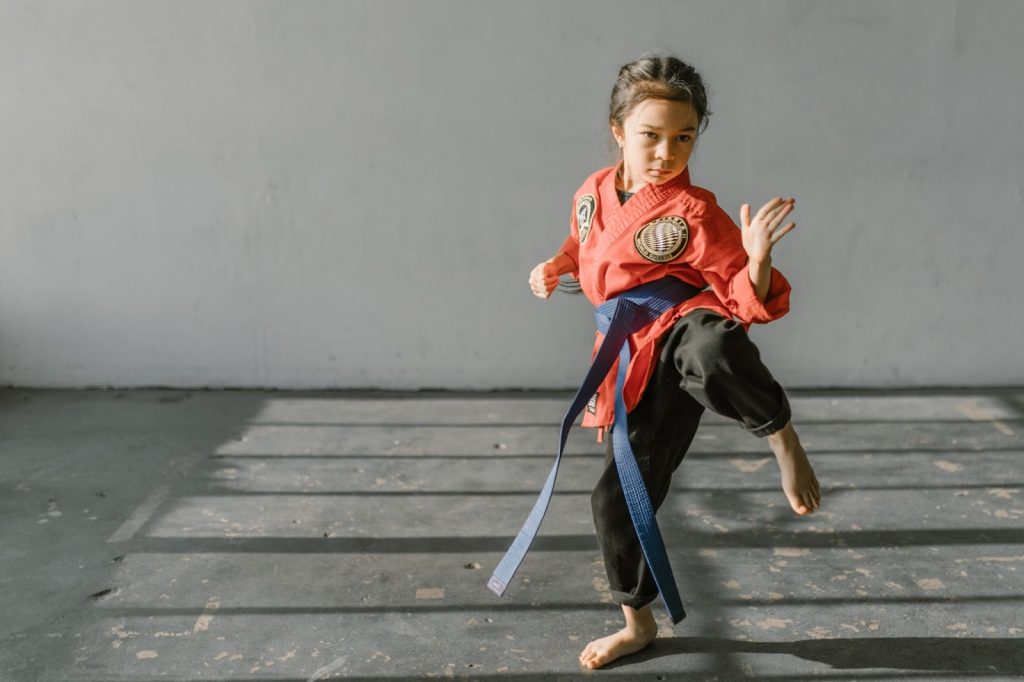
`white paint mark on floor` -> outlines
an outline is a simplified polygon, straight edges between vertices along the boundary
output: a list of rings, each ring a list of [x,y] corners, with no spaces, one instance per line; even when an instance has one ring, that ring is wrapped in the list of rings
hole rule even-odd
[[[315,682],[318,680],[325,679],[327,676],[343,667],[347,659],[347,656],[343,656],[328,665],[321,668],[314,672],[307,682]]]
[[[594,576],[592,579],[592,587],[598,595],[601,603],[614,603],[614,600],[610,592],[610,586],[608,581],[605,577],[599,576]]]
[[[777,547],[773,549],[774,556],[793,557],[798,557],[810,555],[810,550],[805,548],[783,547]]]
[[[765,630],[772,629],[784,629],[793,622],[791,619],[782,619],[775,617],[769,617],[755,623],[758,627]]]
[[[1016,432],[1004,423],[1000,421],[993,421],[993,426],[999,431],[1003,434],[1009,436],[1017,436]]]
[[[729,460],[732,465],[742,472],[747,473],[753,473],[758,471],[767,464],[771,460],[768,458],[753,461],[738,459]]]
[[[131,539],[134,535],[150,518],[169,496],[170,486],[164,485],[154,490],[132,513],[128,518],[108,539],[108,543],[124,542]]]
[[[191,632],[195,633],[207,631],[215,613],[220,607],[220,598],[212,598],[207,603],[203,613],[197,620]]]
[[[1020,490],[1019,489],[999,488],[991,488],[986,491],[989,495],[1009,500],[1013,499],[1013,496],[1019,494]]]
[[[974,401],[968,401],[957,406],[961,412],[973,421],[989,421],[1001,434],[1009,436],[1015,436],[1016,434],[1012,429],[1003,422],[998,420],[991,412],[980,406]]]
[[[960,471],[963,469],[962,465],[944,460],[938,460],[933,462],[934,466],[950,473],[955,473]]]

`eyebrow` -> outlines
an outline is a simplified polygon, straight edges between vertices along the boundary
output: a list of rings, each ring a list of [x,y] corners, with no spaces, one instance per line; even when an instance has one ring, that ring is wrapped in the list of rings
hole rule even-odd
[[[655,126],[645,123],[640,123],[639,127],[649,128],[649,129],[661,132],[663,130],[659,127]],[[693,126],[689,126],[689,127],[681,129],[677,132],[683,132],[694,131],[697,129]]]

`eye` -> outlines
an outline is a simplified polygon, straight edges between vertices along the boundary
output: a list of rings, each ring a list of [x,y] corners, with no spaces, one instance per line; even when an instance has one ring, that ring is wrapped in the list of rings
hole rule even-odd
[[[677,140],[681,142],[687,142],[691,140],[691,136],[683,134],[685,135],[681,135],[677,136]]]
[[[657,138],[657,134],[655,132],[651,131],[645,131],[641,133],[641,134],[649,139],[655,139]]]

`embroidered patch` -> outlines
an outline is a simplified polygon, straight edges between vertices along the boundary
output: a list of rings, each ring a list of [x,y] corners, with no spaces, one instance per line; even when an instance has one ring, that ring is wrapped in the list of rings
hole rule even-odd
[[[595,392],[592,396],[588,402],[587,407],[587,411],[592,414],[596,414],[596,409],[599,392]]]
[[[651,262],[660,263],[671,261],[680,255],[688,243],[688,225],[682,217],[676,216],[665,216],[646,224],[636,232],[634,239],[635,247],[640,255]]]
[[[585,194],[578,199],[576,206],[576,217],[579,234],[579,240],[582,245],[585,242],[592,226],[596,205],[596,198],[591,194]]]

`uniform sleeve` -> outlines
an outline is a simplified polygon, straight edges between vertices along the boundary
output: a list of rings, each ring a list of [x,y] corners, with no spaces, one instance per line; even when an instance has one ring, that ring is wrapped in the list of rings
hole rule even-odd
[[[748,256],[743,247],[741,230],[720,207],[714,203],[701,218],[694,239],[695,260],[690,263],[699,270],[726,308],[746,325],[753,323],[766,323],[777,319],[788,313],[791,286],[782,273],[771,267],[769,289],[764,302],[758,299],[748,272]]]
[[[568,235],[559,248],[558,252],[563,253],[570,257],[574,264],[574,269],[571,274],[573,278],[579,279],[579,251],[580,247],[578,227],[576,220],[575,203],[574,202],[570,220],[570,230]]]

